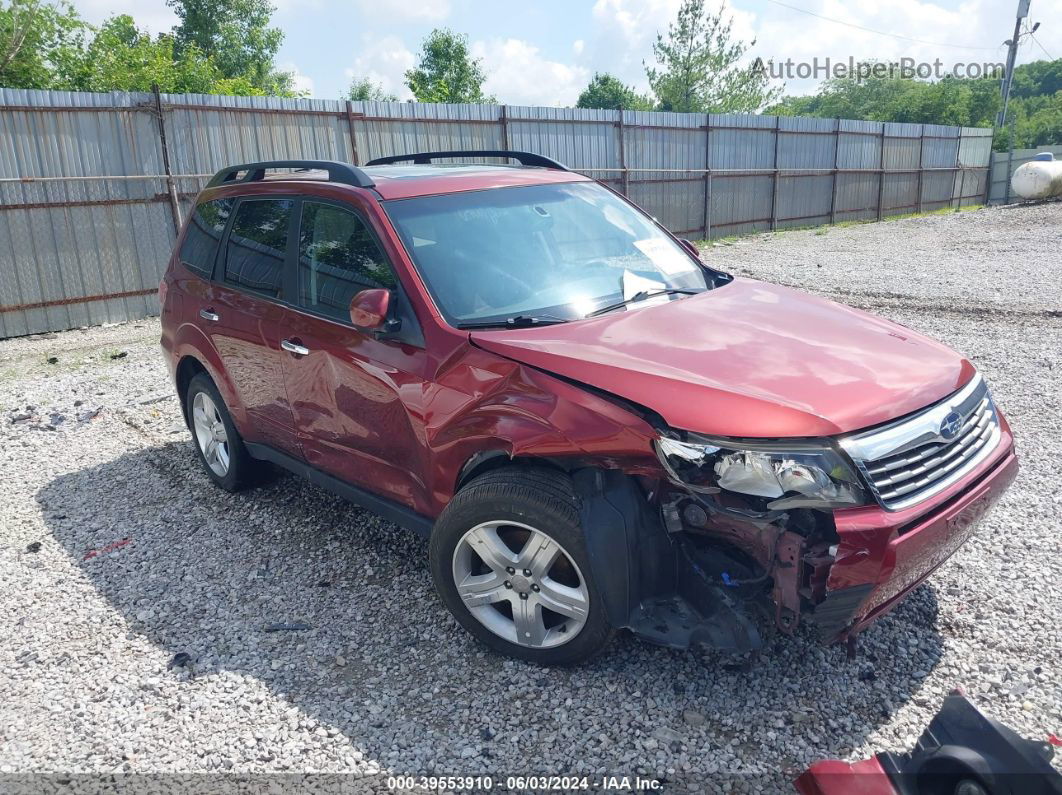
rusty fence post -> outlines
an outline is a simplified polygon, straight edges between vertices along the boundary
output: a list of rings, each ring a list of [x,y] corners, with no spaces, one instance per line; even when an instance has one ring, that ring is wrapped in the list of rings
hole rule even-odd
[[[346,115],[351,148],[352,164],[356,166],[360,165],[359,160],[359,155],[356,138],[355,117],[351,100],[346,100]]]
[[[1014,124],[1012,120],[1011,127],[1009,152],[1007,162],[1007,168],[1005,176],[1005,190],[1004,203],[1009,205],[1011,198],[1011,181],[1013,173],[1014,149]]]
[[[771,231],[776,230],[778,221],[777,214],[779,190],[780,173],[779,158],[780,136],[780,117],[775,117],[773,156],[773,171],[770,226]]]
[[[170,202],[171,213],[174,225],[175,236],[180,234],[182,220],[178,195],[174,178],[171,169],[161,97],[159,87],[156,82],[152,87],[154,102],[162,153],[163,166]]]
[[[954,208],[957,212],[962,206],[962,199],[965,192],[965,186],[966,172],[962,162],[963,158],[963,153],[962,148],[964,140],[964,128],[960,127],[957,141],[956,164],[958,171],[953,179],[953,200]],[[956,197],[956,183],[959,183],[958,194]]]
[[[923,123],[920,130],[919,139],[918,172],[917,170],[917,193],[916,202],[917,212],[921,215],[924,211],[924,204],[923,200],[924,188],[924,158],[925,136],[925,124]]]
[[[886,166],[885,162],[886,148],[886,137],[887,123],[882,121],[880,150],[879,157],[879,187],[877,201],[877,221],[882,221],[884,216],[884,198],[886,175]]]
[[[840,120],[838,117],[835,121],[835,128],[833,132],[835,147],[835,160],[832,172],[832,185],[830,211],[830,224],[836,224],[836,211],[839,176],[838,172],[840,152],[839,148],[840,138]]]
[[[618,150],[621,172],[622,188],[622,192],[624,196],[629,198],[629,174],[627,166],[625,146],[624,115],[624,110],[621,106],[617,112],[618,115],[616,125],[618,132]]]
[[[704,186],[704,200],[702,220],[702,227],[705,240],[709,240],[711,231],[711,204],[712,182],[711,159],[711,113],[705,113],[705,163]]]
[[[501,150],[509,150],[508,120],[507,107],[505,104],[500,107],[499,119],[501,142]]]
[[[993,177],[995,154],[990,141],[988,150],[986,171],[985,176],[985,186],[983,194],[983,205],[987,207],[990,203],[991,199],[991,190],[993,182]]]

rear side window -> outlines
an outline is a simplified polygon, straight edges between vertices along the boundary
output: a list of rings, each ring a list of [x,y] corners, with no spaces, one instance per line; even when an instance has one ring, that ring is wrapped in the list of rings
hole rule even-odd
[[[179,257],[184,266],[205,278],[211,277],[219,242],[232,209],[233,199],[219,199],[198,205],[189,221],[187,233],[182,244]]]
[[[250,200],[244,199],[237,208],[228,240],[225,267],[225,282],[271,297],[279,297],[281,293],[290,219],[293,205],[293,200]]]
[[[334,205],[304,201],[299,237],[299,286],[301,306],[318,313],[342,320],[348,320],[350,301],[356,293],[366,289],[396,287],[395,275],[371,232],[363,220],[354,213]]]

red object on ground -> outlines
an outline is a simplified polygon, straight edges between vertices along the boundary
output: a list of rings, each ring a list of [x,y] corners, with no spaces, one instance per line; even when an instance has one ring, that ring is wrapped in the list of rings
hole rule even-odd
[[[852,763],[836,760],[825,760],[812,764],[794,783],[796,790],[803,795],[896,795],[896,790],[876,757]]]
[[[100,548],[91,549],[85,553],[83,560],[87,561],[101,555],[107,554],[127,545],[132,542],[130,538],[124,538]]]

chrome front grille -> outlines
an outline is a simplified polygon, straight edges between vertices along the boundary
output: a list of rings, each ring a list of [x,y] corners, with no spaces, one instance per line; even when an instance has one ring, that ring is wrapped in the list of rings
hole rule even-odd
[[[979,375],[972,382],[951,397],[913,416],[881,428],[847,437],[841,443],[860,469],[874,495],[883,507],[893,510],[909,507],[938,493],[961,478],[989,455],[1000,440],[999,422],[987,386]],[[948,439],[942,432],[942,426],[953,432]]]

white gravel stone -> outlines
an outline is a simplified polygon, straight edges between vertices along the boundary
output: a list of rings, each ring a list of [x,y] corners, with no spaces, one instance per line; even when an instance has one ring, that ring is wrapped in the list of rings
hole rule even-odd
[[[583,668],[545,670],[485,653],[446,613],[432,591],[423,541],[296,478],[284,476],[252,492],[232,496],[213,488],[198,467],[157,345],[159,324],[149,321],[0,342],[0,680],[0,772],[343,772],[357,775],[570,773],[666,776],[673,790],[775,791],[819,757],[860,758],[910,747],[951,689],[960,685],[984,711],[1032,739],[1062,734],[1062,517],[1059,363],[1062,350],[1062,204],[980,211],[829,230],[760,235],[705,250],[708,261],[727,270],[799,287],[883,314],[963,351],[984,371],[1017,436],[1023,466],[1019,479],[965,547],[890,615],[862,635],[860,660],[848,665],[842,647],[821,648],[811,631],[773,639],[751,665],[729,671],[721,654],[667,651],[622,635],[604,656]],[[310,629],[266,633],[265,625],[301,623]]]

